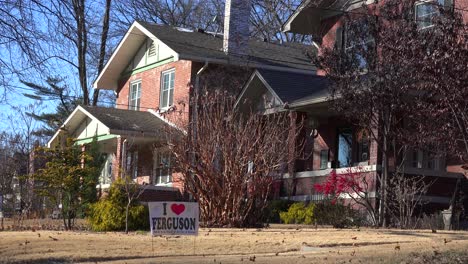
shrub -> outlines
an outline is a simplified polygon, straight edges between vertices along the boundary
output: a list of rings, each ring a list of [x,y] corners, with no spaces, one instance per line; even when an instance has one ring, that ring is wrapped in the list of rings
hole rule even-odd
[[[311,224],[315,223],[314,212],[315,206],[312,202],[307,206],[306,207],[304,203],[293,203],[289,208],[287,212],[280,212],[280,219],[286,224]]]
[[[265,208],[264,218],[264,222],[269,223],[280,223],[281,221],[280,216],[280,212],[286,212],[290,206],[294,203],[294,201],[286,200],[274,200],[270,201],[266,209]]]
[[[125,194],[122,189],[122,182],[119,180],[112,184],[108,196],[95,203],[90,206],[88,221],[91,226],[91,229],[95,231],[118,231],[125,230],[125,213],[126,199]],[[131,205],[129,212],[129,230],[149,229],[149,224],[148,207],[135,203]]]
[[[331,225],[336,228],[344,228],[352,226],[360,226],[365,222],[360,212],[351,208],[350,206],[347,206],[338,201],[326,200],[316,204],[315,213],[315,217],[317,224],[324,225]]]

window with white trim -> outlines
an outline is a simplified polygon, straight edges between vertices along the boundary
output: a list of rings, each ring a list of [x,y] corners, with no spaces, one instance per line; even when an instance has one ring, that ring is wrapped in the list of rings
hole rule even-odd
[[[131,82],[130,87],[129,101],[128,108],[130,110],[134,110],[138,111],[140,108],[141,88],[141,81]]]
[[[434,18],[440,15],[440,8],[451,8],[453,4],[453,0],[427,0],[425,1],[419,1],[415,3],[415,19],[419,29],[423,29],[428,28],[434,26]]]
[[[172,171],[171,162],[172,164],[171,157],[171,153],[167,151],[163,151],[159,152],[159,151],[155,153],[154,160],[154,184],[156,185],[167,184],[172,182]]]
[[[418,149],[413,149],[415,150],[411,150],[410,155],[410,161],[409,159],[412,168],[424,169],[435,170],[439,170],[443,169],[443,161],[444,163],[443,157],[429,153],[430,152],[420,150]]]
[[[109,184],[111,183],[112,175],[113,162],[114,158],[115,158],[113,154],[104,154],[105,156],[105,162],[101,170],[101,173],[99,179],[99,183],[103,185]]]
[[[173,70],[166,71],[162,73],[161,78],[161,89],[160,104],[160,108],[164,110],[168,108],[173,105],[174,84],[175,74],[175,70],[171,69]]]

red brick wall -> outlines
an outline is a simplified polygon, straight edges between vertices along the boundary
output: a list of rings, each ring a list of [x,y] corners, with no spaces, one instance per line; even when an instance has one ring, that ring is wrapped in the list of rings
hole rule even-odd
[[[186,121],[188,120],[188,108],[183,109],[184,101],[186,105],[189,100],[192,66],[192,62],[190,61],[181,60],[163,65],[122,79],[119,82],[118,97],[116,101],[117,103],[117,108],[124,109],[128,109],[129,92],[130,88],[130,83],[137,80],[141,80],[141,87],[140,111],[146,111],[149,109],[158,110],[160,106],[160,97],[161,75],[163,71],[175,69],[174,97],[173,102],[177,109],[182,111],[185,114],[177,117]]]

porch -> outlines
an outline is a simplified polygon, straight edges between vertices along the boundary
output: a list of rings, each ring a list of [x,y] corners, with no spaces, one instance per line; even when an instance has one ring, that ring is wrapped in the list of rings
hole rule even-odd
[[[146,189],[141,199],[145,201],[170,200],[183,200],[181,193],[183,191],[177,174],[173,174],[170,154],[165,145],[167,136],[173,128],[164,118],[152,111],[144,112],[111,108],[78,106],[61,128],[48,143],[49,148],[58,147],[68,138],[74,138],[75,144],[85,148],[95,141],[104,157],[104,161],[97,188],[103,191],[108,190],[112,182],[121,177],[129,177]]]

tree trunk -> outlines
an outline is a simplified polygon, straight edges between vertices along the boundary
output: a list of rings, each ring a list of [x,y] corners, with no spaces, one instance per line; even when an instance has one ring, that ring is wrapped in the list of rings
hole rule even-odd
[[[128,202],[126,206],[125,221],[125,233],[128,234],[128,223],[129,209],[131,202]]]
[[[110,14],[110,9],[112,0],[106,0],[105,12],[103,20],[103,24],[101,36],[100,50],[99,55],[98,70],[98,74],[101,72],[104,66],[104,62],[106,53],[106,46],[108,35],[109,26]],[[95,89],[93,96],[93,103],[92,101],[93,106],[96,106],[98,101],[99,95],[99,89]]]
[[[384,131],[383,135],[382,157],[382,173],[380,186],[381,190],[380,189],[381,196],[379,210],[380,212],[379,217],[380,223],[382,227],[386,227],[387,226],[386,217],[387,201],[388,195],[387,191],[388,173],[388,157],[387,153],[388,149],[387,142],[388,144],[387,135]]]

